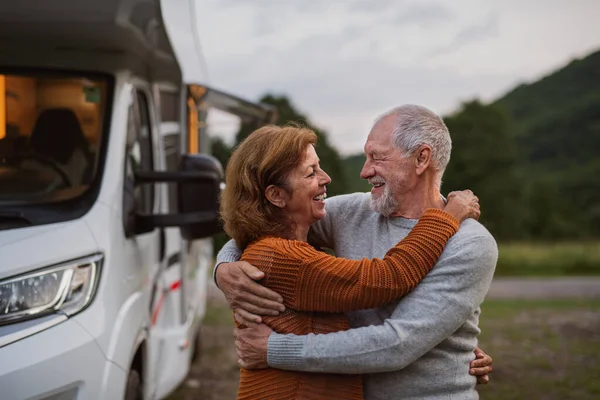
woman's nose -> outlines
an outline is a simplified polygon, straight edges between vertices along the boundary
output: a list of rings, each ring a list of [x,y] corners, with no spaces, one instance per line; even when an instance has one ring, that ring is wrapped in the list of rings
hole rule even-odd
[[[329,175],[325,172],[323,170],[322,174],[321,185],[328,185],[331,183],[331,179]]]

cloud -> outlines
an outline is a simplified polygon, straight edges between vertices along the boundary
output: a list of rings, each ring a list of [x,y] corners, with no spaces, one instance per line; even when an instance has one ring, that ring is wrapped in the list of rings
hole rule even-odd
[[[388,11],[405,2],[400,1],[396,0],[379,0],[375,1],[371,0],[344,0],[344,3],[349,12],[374,13],[380,13],[383,11]]]
[[[253,33],[259,36],[267,36],[272,35],[289,28],[289,25],[297,21],[298,14],[300,13],[306,16],[310,14],[317,14],[325,11],[329,6],[325,3],[317,1],[297,1],[264,0],[255,2],[250,6],[247,2],[243,3],[248,5],[248,9],[254,14],[254,24],[256,28]]]
[[[420,3],[414,0],[258,0],[251,2],[243,0],[203,0],[199,24],[213,86],[255,100],[267,91],[285,94],[317,125],[329,131],[332,143],[345,153],[360,151],[373,119],[383,111],[403,103],[422,104],[441,114],[453,112],[461,101],[478,97],[489,101],[524,79],[531,79],[567,61],[573,54],[584,55],[591,47],[600,45],[600,27],[590,7],[600,8],[600,3],[577,0],[569,5],[558,1],[548,3],[543,8],[518,0],[503,2],[460,0],[450,3]]]
[[[425,54],[423,61],[453,53],[470,45],[476,43],[482,43],[488,40],[496,38],[500,35],[500,14],[491,12],[486,18],[481,21],[477,21],[466,26],[457,31],[453,37],[449,42],[434,47]]]
[[[424,105],[441,114],[449,111],[448,104],[456,105],[456,98],[469,99],[477,95],[479,91],[494,89],[499,80],[506,80],[512,77],[488,75],[463,75],[458,71],[445,68],[399,67],[389,60],[376,57],[339,57],[339,50],[343,39],[322,35],[308,38],[284,51],[268,47],[261,48],[261,58],[249,57],[238,61],[237,66],[233,63],[234,57],[221,61],[214,78],[222,82],[227,82],[228,89],[252,99],[257,99],[267,91],[289,95],[293,102],[319,126],[329,131],[333,142],[344,153],[356,152],[361,148],[371,123],[376,116],[392,107],[405,103],[415,103]],[[239,65],[243,65],[242,74]]]
[[[412,5],[405,9],[402,9],[389,21],[396,24],[404,24],[411,23],[409,24],[428,25],[434,23],[447,22],[455,19],[455,15],[450,9],[443,5],[439,4],[424,4],[421,3]]]
[[[267,36],[273,34],[277,31],[276,20],[267,14],[259,14],[256,18],[255,28],[253,31],[254,35],[259,36]]]
[[[499,13],[490,13],[490,15],[483,21],[464,28],[457,33],[454,39],[454,45],[464,45],[472,42],[497,36],[499,33]]]

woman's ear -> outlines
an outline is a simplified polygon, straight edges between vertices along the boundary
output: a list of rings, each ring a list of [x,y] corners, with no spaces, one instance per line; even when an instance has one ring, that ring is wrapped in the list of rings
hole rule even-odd
[[[276,207],[283,208],[286,206],[287,194],[284,189],[275,185],[271,185],[266,188],[265,192],[265,196],[269,202],[276,206]]]

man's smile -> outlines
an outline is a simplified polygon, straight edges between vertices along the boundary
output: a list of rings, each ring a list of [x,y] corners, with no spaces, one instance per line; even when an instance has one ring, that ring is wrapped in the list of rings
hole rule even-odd
[[[384,189],[379,189],[386,185],[386,180],[380,177],[376,177],[369,179],[369,183],[373,186],[371,193],[373,194],[382,190]]]

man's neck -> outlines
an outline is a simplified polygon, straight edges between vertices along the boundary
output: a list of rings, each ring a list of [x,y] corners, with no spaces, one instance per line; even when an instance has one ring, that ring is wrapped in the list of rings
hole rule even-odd
[[[422,216],[426,209],[433,208],[443,209],[445,205],[439,189],[432,187],[419,189],[418,187],[414,191],[403,194],[401,198],[397,199],[399,207],[392,215],[392,217],[401,217],[411,219],[417,219]]]

